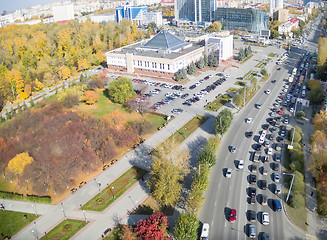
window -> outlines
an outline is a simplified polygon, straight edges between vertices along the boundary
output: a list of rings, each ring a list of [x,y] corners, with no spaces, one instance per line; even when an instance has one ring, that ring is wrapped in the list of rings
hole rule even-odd
[[[168,70],[170,70],[170,64],[168,64]]]

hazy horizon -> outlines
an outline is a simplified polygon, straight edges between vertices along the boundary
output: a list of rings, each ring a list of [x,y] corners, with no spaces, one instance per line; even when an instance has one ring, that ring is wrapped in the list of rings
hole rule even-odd
[[[1,3],[0,8],[0,12],[7,11],[8,13],[16,10],[25,8],[29,8],[36,5],[43,5],[54,2],[58,2],[61,0],[8,0],[2,0]]]

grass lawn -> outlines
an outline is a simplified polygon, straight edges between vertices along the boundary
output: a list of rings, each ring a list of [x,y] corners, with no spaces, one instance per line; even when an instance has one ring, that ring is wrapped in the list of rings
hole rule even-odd
[[[241,61],[241,63],[243,63],[250,59],[253,55],[252,52],[250,55]]]
[[[164,142],[171,140],[177,145],[181,144],[184,140],[188,137],[206,121],[207,119],[206,117],[198,116],[196,116],[187,123],[172,135]],[[163,142],[162,144],[164,144]]]
[[[213,111],[217,111],[226,103],[232,98],[227,95],[222,95],[220,96],[207,106],[206,107],[205,109],[208,110]]]
[[[263,76],[260,80],[260,82],[264,82],[268,80],[270,76],[270,74]]]
[[[108,234],[105,238],[102,239],[106,240],[121,240],[121,237],[120,237],[122,233],[122,226],[120,225],[115,228],[109,233]]]
[[[273,57],[277,56],[277,54],[272,52],[268,54],[269,57]]]
[[[53,229],[51,231],[41,238],[43,240],[57,240],[55,239],[65,240],[69,239],[73,236],[81,229],[87,224],[85,221],[69,219],[63,221],[59,224]]]
[[[234,94],[238,93],[239,89],[240,88],[236,88],[232,87],[230,88],[225,92],[229,93]]]
[[[102,211],[105,209],[125,192],[134,184],[148,172],[144,170],[136,167],[132,167],[122,175],[116,180],[108,186],[84,205],[83,205],[81,209],[86,210],[98,211]]]
[[[173,215],[174,210],[174,206],[171,206],[164,209],[161,209],[159,204],[157,200],[151,196],[150,196],[140,205],[139,205],[137,209],[136,208],[132,214],[147,215],[151,215],[154,213],[160,212],[161,211],[163,212],[165,216],[169,216]]]
[[[31,214],[18,212],[10,211],[0,211],[0,231],[3,235],[0,236],[0,239],[4,239],[3,236],[12,236],[19,232],[22,229],[27,225],[35,220],[38,216],[35,216],[35,214]]]
[[[306,207],[296,208],[294,208],[290,206],[287,204],[285,204],[287,211],[288,214],[292,222],[299,227],[305,231],[306,231],[307,227],[305,223],[307,218],[307,212]]]

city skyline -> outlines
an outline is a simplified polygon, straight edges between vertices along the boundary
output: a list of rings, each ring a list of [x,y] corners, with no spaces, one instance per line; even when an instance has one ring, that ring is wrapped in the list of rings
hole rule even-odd
[[[7,11],[7,12],[11,12],[16,10],[25,8],[29,8],[36,5],[44,5],[46,4],[61,1],[59,0],[13,0],[11,1],[3,1],[0,6],[0,12]]]

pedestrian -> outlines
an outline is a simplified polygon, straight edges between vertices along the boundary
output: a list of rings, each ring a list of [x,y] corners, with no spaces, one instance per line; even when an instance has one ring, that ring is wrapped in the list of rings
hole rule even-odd
[[[142,175],[142,181],[144,181],[144,177]]]
[[[313,196],[313,192],[312,191],[311,196]]]

